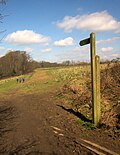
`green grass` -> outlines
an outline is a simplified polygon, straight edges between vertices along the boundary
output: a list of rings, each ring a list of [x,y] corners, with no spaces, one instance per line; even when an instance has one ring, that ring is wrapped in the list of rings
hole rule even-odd
[[[48,78],[47,80],[43,81],[44,80],[35,79],[37,78],[33,75],[37,75],[37,77],[42,76],[41,74],[39,75],[40,70],[39,68],[37,72],[37,70],[30,74],[28,74],[20,76],[19,77],[23,77],[25,78],[25,82],[23,83],[17,83],[16,79],[18,78],[18,77],[8,78],[4,80],[1,80],[0,83],[0,93],[9,93],[14,92],[19,94],[23,93],[21,94],[26,94],[33,93],[31,94],[38,93],[43,93],[51,91],[53,89],[59,85],[59,82],[55,81],[54,76],[51,72],[51,69],[48,68],[48,69],[43,70]],[[50,78],[48,77],[52,77],[53,78]],[[44,74],[43,76],[45,76]]]
[[[96,129],[96,128],[93,123],[89,122],[85,122],[80,119],[79,118],[76,122],[76,123],[81,125],[87,129],[89,130],[93,130]]]
[[[16,80],[18,77],[14,77],[12,78],[8,78],[0,81],[0,92],[3,93],[9,92],[19,87],[19,85]],[[28,74],[21,76],[25,78],[25,79],[29,79],[30,78],[32,74]],[[19,77],[20,77],[20,76],[19,75]]]
[[[7,92],[13,90],[16,86],[16,80],[11,80],[7,81],[7,79],[4,83],[0,83],[0,92]]]
[[[21,92],[22,91],[25,93],[33,93],[31,94],[40,93],[45,93],[50,91],[56,87],[56,82],[52,80],[50,80],[46,82],[41,82],[29,84],[27,86],[27,84],[22,86],[21,88]]]
[[[74,79],[78,79],[83,77],[83,75],[88,73],[89,71],[89,66],[82,67],[78,66],[80,67],[62,67],[58,68],[58,67],[53,68],[39,69],[34,72],[30,74],[23,75],[21,76],[25,78],[25,83],[17,83],[16,80],[18,77],[9,78],[4,80],[1,80],[0,83],[0,92],[3,93],[7,93],[13,91],[25,93],[33,93],[46,92],[50,91],[50,89],[57,87],[63,84],[64,82],[69,81]],[[40,81],[39,79],[35,80],[34,79],[33,81],[32,76],[36,74],[37,75],[37,77],[42,76],[41,74],[39,75],[40,70],[44,71],[47,76],[53,78],[51,78],[44,82],[45,81]],[[31,81],[32,78],[32,83],[27,81]],[[35,73],[39,73],[37,74]]]

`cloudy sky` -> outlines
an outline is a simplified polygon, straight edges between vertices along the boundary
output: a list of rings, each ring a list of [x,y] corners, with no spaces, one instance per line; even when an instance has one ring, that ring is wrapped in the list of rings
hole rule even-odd
[[[0,33],[0,38],[2,39],[0,43],[0,56],[4,55],[10,50],[24,50],[28,52],[34,60],[40,61],[61,62],[67,60],[82,61],[86,61],[90,60],[90,56],[89,45],[81,47],[79,45],[80,40],[90,37],[89,36],[92,31],[96,34],[96,42],[97,54],[100,55],[101,59],[113,59],[120,56],[120,9],[119,11],[120,4],[120,0],[72,0],[8,0],[7,5],[0,5],[0,10],[5,16],[0,26],[1,31],[6,30],[4,33]]]

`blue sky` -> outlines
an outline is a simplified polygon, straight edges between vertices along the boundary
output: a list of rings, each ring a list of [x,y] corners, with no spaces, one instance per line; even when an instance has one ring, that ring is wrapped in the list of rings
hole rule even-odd
[[[3,14],[8,15],[4,18],[2,23],[0,25],[1,31],[6,30],[5,34],[0,34],[1,39],[4,35],[4,39],[0,43],[0,56],[4,55],[10,50],[24,50],[28,52],[34,60],[40,61],[61,62],[67,60],[82,61],[86,61],[90,60],[90,56],[89,45],[82,47],[79,46],[79,41],[85,38],[88,38],[91,32],[94,32],[96,35],[96,42],[97,54],[100,55],[101,59],[113,59],[120,56],[120,10],[119,12],[120,0],[105,0],[107,1],[101,0],[25,0],[8,0],[7,5],[1,5],[0,9]]]

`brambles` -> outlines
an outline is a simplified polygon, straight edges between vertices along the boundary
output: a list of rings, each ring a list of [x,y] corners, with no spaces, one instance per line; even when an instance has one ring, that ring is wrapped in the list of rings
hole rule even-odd
[[[58,94],[59,98],[61,95],[61,98],[63,106],[71,108],[75,111],[84,114],[87,118],[91,119],[92,113],[92,108],[91,99],[92,101],[91,94],[91,87],[90,70],[90,66],[85,67],[81,66],[83,67],[68,67],[54,70],[51,72],[55,75],[55,79],[64,83]],[[102,110],[101,112],[102,116],[101,123],[107,125],[105,126],[114,127],[120,129],[120,79],[120,64],[118,61],[117,63],[106,65],[104,68],[102,64],[101,75],[101,104]]]
[[[102,122],[109,126],[114,126],[120,129],[120,68],[120,63],[118,62],[111,66],[107,66],[106,69],[101,72],[101,90],[102,104],[103,105],[102,110]]]
[[[88,81],[90,85],[90,66],[86,65],[88,66],[71,67],[67,67],[59,69],[53,70],[54,76],[55,74],[55,79],[56,79],[63,82],[64,83],[62,87],[58,93],[59,98],[61,95],[62,97],[62,99],[63,105],[73,109],[74,111],[79,112],[83,114],[87,117],[91,119],[92,114],[91,113],[91,92],[88,88]]]

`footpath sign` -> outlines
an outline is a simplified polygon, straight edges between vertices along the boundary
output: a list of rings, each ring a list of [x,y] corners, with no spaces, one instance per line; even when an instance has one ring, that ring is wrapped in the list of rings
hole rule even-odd
[[[99,111],[101,111],[100,104],[100,57],[97,55],[96,54],[95,36],[95,33],[91,33],[90,36],[91,37],[80,41],[80,46],[84,46],[85,45],[90,44],[90,48],[91,62],[91,74],[92,90],[92,116],[94,125],[97,126],[99,125],[100,121],[101,112]]]

